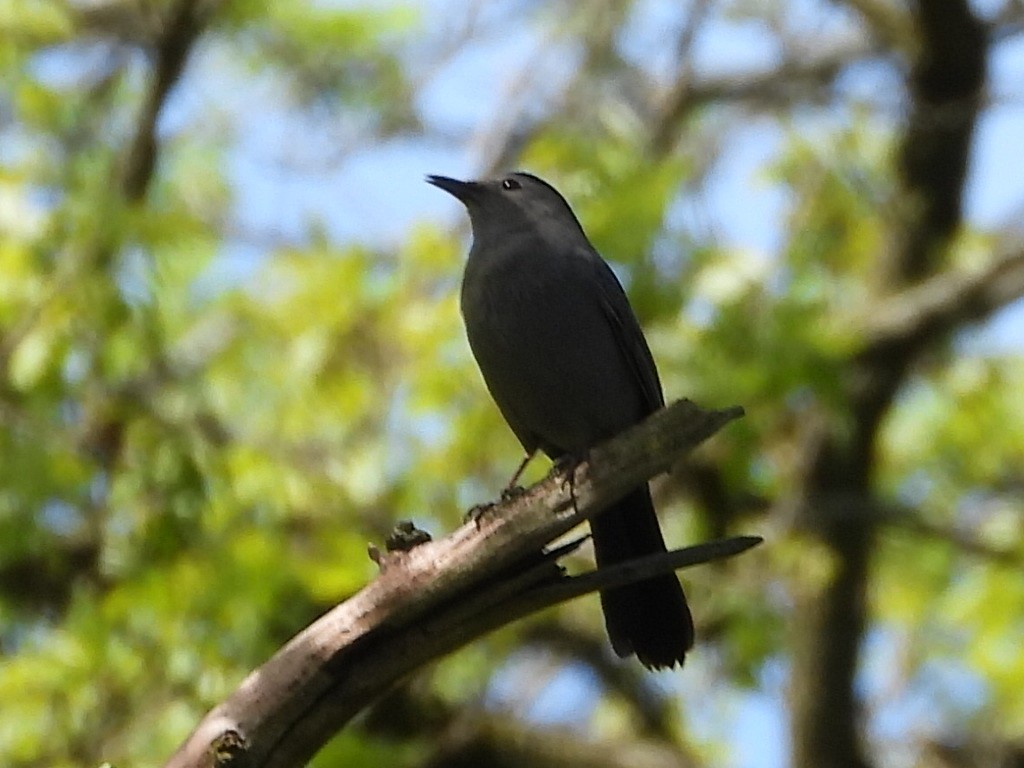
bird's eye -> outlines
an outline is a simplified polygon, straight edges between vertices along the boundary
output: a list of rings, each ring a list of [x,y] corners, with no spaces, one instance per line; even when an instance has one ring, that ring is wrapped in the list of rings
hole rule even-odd
[[[513,178],[505,178],[502,182],[501,186],[505,190],[513,190],[520,189],[521,185],[518,181]]]

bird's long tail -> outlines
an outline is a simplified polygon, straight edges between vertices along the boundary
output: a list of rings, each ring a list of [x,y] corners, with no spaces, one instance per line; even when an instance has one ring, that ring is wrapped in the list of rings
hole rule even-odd
[[[601,602],[608,634],[617,656],[625,657],[635,654],[643,665],[650,668],[669,668],[682,663],[694,640],[693,622],[683,591],[675,575],[671,573],[601,592]],[[592,519],[591,526],[597,562],[600,567],[666,550],[648,487],[645,483]]]

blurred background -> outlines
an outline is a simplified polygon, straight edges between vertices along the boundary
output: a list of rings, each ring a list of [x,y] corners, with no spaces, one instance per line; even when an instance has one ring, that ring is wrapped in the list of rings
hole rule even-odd
[[[644,324],[670,399],[686,396],[709,408],[743,404],[748,413],[653,487],[670,546],[744,532],[764,535],[765,545],[729,562],[682,572],[698,624],[698,645],[682,671],[653,675],[610,654],[596,598],[582,599],[501,630],[414,676],[320,753],[315,766],[731,766],[737,768],[1013,768],[1024,765],[1024,10],[1022,0],[413,0],[409,2],[158,0],[2,0],[0,10],[0,758],[2,766],[159,766],[203,714],[295,632],[374,577],[366,549],[402,518],[443,536],[472,504],[494,498],[521,456],[472,363],[456,305],[469,225],[457,202],[421,181],[426,172],[473,178],[519,167],[547,178],[569,198],[597,247],[615,266]]]

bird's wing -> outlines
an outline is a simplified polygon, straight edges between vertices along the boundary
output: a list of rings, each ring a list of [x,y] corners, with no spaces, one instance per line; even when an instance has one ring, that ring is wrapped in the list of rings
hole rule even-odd
[[[650,413],[664,406],[664,397],[653,357],[636,316],[620,283],[608,264],[595,252],[588,252],[588,259],[595,271],[601,305],[623,353],[628,362],[641,389]]]

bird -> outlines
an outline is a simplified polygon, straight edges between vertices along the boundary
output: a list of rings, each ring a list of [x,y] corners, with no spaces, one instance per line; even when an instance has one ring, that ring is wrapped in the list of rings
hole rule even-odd
[[[537,176],[521,171],[486,180],[465,181],[433,174],[426,181],[457,198],[467,209],[473,237],[461,284],[460,306],[470,348],[493,400],[527,454],[510,486],[529,459],[540,450],[557,462],[585,456],[592,447],[634,425],[665,405],[655,361],[621,283],[588,239],[572,208],[555,188]],[[694,623],[682,588],[674,572],[602,591],[599,596],[612,649],[621,658],[634,656],[648,669],[666,669],[681,665],[694,642]],[[589,521],[598,568],[667,550],[647,483],[641,484]]]

